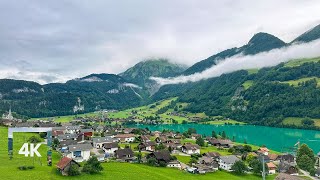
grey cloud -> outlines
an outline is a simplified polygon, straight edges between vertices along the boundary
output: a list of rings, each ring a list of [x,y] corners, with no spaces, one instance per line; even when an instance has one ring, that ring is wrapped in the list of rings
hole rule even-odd
[[[156,1],[142,0],[133,1],[129,0],[123,1],[99,0],[95,1],[77,0],[44,1],[40,0],[2,0],[0,4],[0,63],[5,65],[0,67],[0,78],[7,78],[7,72],[10,68],[18,72],[29,72],[26,78],[45,83],[59,81],[63,81],[68,78],[80,77],[92,73],[120,73],[144,58],[153,57],[167,57],[178,63],[190,65],[222,50],[244,44],[249,40],[252,35],[259,31],[265,31],[275,35],[286,41],[291,41],[294,37],[315,25],[320,23],[320,1],[316,0],[305,1],[293,0],[287,0],[279,1],[275,0],[255,1],[248,0],[238,1],[227,0],[223,1],[173,0]],[[40,76],[33,76],[31,72],[38,74],[54,76],[55,78],[36,79]]]

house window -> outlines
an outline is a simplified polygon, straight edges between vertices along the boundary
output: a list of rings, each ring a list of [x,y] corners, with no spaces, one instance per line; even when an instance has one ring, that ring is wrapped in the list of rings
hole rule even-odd
[[[81,157],[81,151],[74,151],[74,156],[77,157]]]

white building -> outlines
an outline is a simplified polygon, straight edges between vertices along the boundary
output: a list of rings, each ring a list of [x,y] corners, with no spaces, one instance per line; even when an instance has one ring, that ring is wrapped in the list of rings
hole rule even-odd
[[[106,154],[110,155],[114,155],[115,151],[119,149],[118,144],[119,143],[114,142],[112,143],[106,143],[102,145],[102,148]]]
[[[94,148],[98,148],[98,149],[102,148],[102,147],[104,143],[109,143],[116,142],[119,140],[115,138],[110,137],[112,136],[107,136],[105,137],[98,137],[92,138],[93,146]]]
[[[181,149],[182,152],[190,155],[195,154],[200,154],[200,146],[196,144],[186,144],[182,146]]]
[[[239,160],[236,156],[232,155],[228,155],[230,156],[220,156],[219,159],[219,168],[223,169],[227,171],[231,171],[231,167],[233,166],[235,162],[239,161],[240,159]]]
[[[181,169],[181,163],[178,161],[172,161],[168,163],[167,167],[169,167]]]
[[[68,152],[67,157],[71,158],[77,162],[81,162],[86,161],[90,158],[90,151],[92,148],[91,144],[78,144],[76,145],[69,145],[68,148]]]
[[[135,135],[133,134],[118,134],[114,137],[117,138],[119,142],[128,142],[126,143],[130,142],[134,142],[135,138]]]

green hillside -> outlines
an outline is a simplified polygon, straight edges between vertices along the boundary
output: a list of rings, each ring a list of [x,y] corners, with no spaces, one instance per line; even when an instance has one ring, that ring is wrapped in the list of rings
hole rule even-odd
[[[190,104],[184,109],[194,113],[199,112],[203,112],[209,116],[222,116],[252,124],[275,126],[283,126],[282,121],[287,117],[309,117],[315,119],[320,119],[320,90],[318,85],[320,74],[320,63],[314,59],[305,59],[292,61],[286,64],[283,63],[274,67],[260,69],[257,73],[250,74],[244,70],[222,75],[222,76],[194,83],[173,85],[168,85],[161,88],[158,93],[154,95],[154,99],[160,99],[164,97],[178,96],[178,102],[186,102]],[[316,127],[304,127],[307,128],[318,128]]]
[[[140,85],[143,86],[147,83],[150,83],[149,78],[153,76],[154,77],[172,77],[177,75],[186,69],[186,67],[182,65],[174,64],[170,62],[166,59],[151,59],[140,62],[119,75],[128,80],[135,83]]]

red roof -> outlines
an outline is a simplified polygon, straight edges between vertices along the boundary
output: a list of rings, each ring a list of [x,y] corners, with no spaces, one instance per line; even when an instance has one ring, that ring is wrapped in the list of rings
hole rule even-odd
[[[53,136],[63,135],[65,133],[62,131],[58,130],[54,130],[52,133]]]
[[[72,160],[73,159],[66,157],[64,157],[58,162],[57,167],[60,169],[64,169]]]

